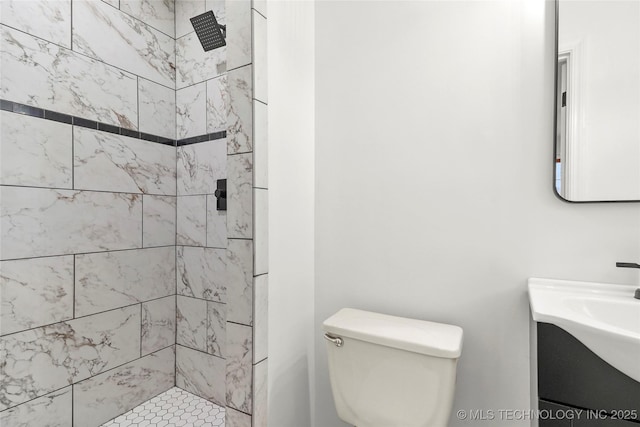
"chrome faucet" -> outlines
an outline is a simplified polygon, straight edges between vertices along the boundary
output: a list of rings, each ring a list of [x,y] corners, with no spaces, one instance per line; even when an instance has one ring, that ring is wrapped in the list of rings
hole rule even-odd
[[[640,269],[640,264],[635,263],[621,262],[616,262],[616,267],[625,268],[635,268]],[[640,288],[636,289],[634,294],[634,298],[640,300]]]

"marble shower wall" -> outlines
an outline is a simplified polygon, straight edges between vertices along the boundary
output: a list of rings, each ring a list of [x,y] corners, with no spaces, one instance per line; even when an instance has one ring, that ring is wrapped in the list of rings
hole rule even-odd
[[[97,425],[175,384],[228,408],[227,426],[266,426],[267,309],[267,177],[266,3],[247,0],[79,0],[35,1],[1,1],[0,99],[25,105],[9,108],[3,101],[1,115],[0,195],[2,199],[0,259],[0,359],[7,362],[0,365],[0,423],[37,425],[45,416],[51,425],[71,426],[70,413],[78,426]],[[221,23],[227,25],[227,47],[204,53],[188,18],[212,9]],[[228,211],[216,211],[216,180],[228,179]],[[26,106],[47,110],[37,115]],[[177,141],[177,146],[157,144]]]
[[[268,88],[267,83],[267,3],[259,0],[253,0],[251,15],[252,27],[252,84],[253,90],[251,102],[252,110],[252,183],[251,188],[253,200],[252,213],[253,260],[252,319],[252,335],[253,353],[251,361],[252,380],[251,397],[252,427],[267,427],[267,388],[268,340],[267,331],[268,309],[268,226],[267,131]],[[244,206],[242,200],[242,191],[238,191],[240,205]],[[240,116],[236,121],[242,124]]]
[[[176,271],[176,147],[157,143],[176,140],[174,1],[126,0],[108,3],[99,0],[15,1],[1,1],[0,96],[3,100],[0,115],[0,305],[0,425],[96,426],[175,385]]]
[[[169,27],[173,27],[173,1],[123,0],[120,9],[100,0],[72,0],[59,0],[55,1],[39,0],[30,1],[6,0],[1,3],[2,42],[0,46],[2,74],[0,98],[171,139],[175,139],[175,41]]]
[[[178,147],[177,189],[178,203],[177,234],[178,253],[177,385],[219,404],[227,405],[227,426],[266,426],[267,290],[267,210],[266,151],[267,121],[266,54],[266,3],[247,0],[212,1],[208,0],[176,0],[176,84],[177,138],[188,141]],[[187,18],[212,9],[218,20],[227,26],[227,46],[206,53],[202,50]],[[214,193],[219,178],[227,179],[227,211],[216,211]],[[200,136],[226,130],[226,139],[198,142]],[[210,376],[203,375],[201,366],[206,366]]]
[[[226,119],[229,100],[226,81],[228,45],[205,53],[188,18],[212,9],[218,21],[229,28],[232,24],[227,20],[225,0],[176,0],[176,129],[178,141],[177,154],[177,284],[176,385],[199,396],[226,407],[226,356],[227,292],[231,284],[227,275],[227,211],[217,210],[215,192],[218,180],[227,179],[227,139],[223,137],[210,140],[209,134],[227,131]]]

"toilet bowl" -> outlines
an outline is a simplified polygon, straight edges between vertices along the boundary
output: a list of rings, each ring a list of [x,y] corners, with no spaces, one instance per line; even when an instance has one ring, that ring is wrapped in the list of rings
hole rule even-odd
[[[336,410],[341,420],[358,427],[447,427],[454,395],[457,361],[461,353],[463,333],[461,328],[456,326],[392,316],[348,308],[344,308],[326,320],[323,325],[327,348],[330,379]]]

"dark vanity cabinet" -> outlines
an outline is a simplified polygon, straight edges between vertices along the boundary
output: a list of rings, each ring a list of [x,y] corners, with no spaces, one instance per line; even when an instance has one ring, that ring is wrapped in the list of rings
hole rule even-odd
[[[538,388],[540,427],[640,427],[640,383],[625,375],[604,361],[571,335],[557,326],[545,323],[537,323]]]

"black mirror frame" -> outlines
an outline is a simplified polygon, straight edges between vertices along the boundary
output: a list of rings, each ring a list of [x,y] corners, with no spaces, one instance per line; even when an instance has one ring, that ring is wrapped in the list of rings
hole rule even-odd
[[[559,42],[559,5],[561,0],[555,0],[555,18],[554,51],[554,71],[553,114],[553,149],[552,168],[553,172],[552,177],[552,190],[555,196],[564,202],[574,204],[597,203],[605,203],[609,204],[622,203],[635,203],[640,202],[640,200],[592,200],[580,201],[568,200],[558,193],[556,186],[556,173],[557,143],[558,109],[557,101],[558,85],[558,64]]]

